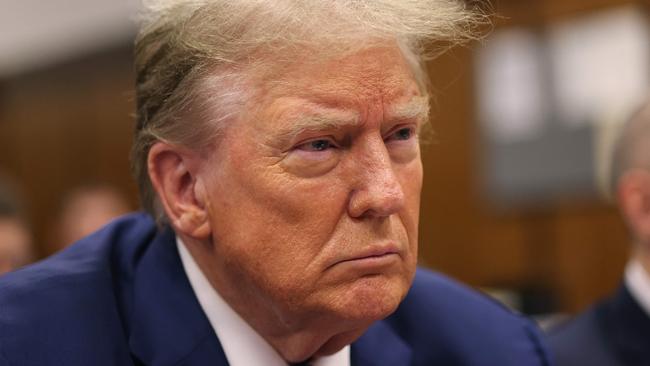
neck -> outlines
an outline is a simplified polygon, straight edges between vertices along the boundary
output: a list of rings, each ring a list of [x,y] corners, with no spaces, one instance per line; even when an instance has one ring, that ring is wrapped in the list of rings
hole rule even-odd
[[[358,331],[350,331],[336,334],[330,337],[324,337],[313,332],[298,332],[294,334],[289,334],[283,337],[264,337],[285,360],[291,363],[301,362],[309,359],[313,359],[334,354],[357,339],[365,330],[365,328]]]
[[[641,264],[641,265],[645,272],[650,276],[650,242],[646,242],[637,239],[633,243],[631,253],[632,257],[631,258]]]
[[[645,252],[647,253],[640,253],[636,255],[637,260],[640,262],[646,273],[650,276],[650,253]]]
[[[316,358],[333,354],[337,352],[357,339],[370,326],[371,322],[360,324],[356,322],[349,322],[323,313],[315,314],[311,313],[307,314],[294,313],[276,309],[271,305],[258,298],[212,284],[226,302],[236,312],[289,363],[301,362],[311,358]],[[252,307],[248,305],[253,303],[258,305]]]
[[[253,291],[241,291],[246,287],[246,278],[226,278],[223,274],[217,275],[213,264],[205,260],[206,256],[201,255],[201,249],[190,238],[183,238],[186,247],[194,260],[210,284],[230,307],[256,331],[267,343],[273,347],[284,360],[290,363],[302,362],[306,360],[334,354],[357,339],[371,325],[372,321],[361,322],[345,320],[327,313],[293,311],[281,308],[266,300]]]

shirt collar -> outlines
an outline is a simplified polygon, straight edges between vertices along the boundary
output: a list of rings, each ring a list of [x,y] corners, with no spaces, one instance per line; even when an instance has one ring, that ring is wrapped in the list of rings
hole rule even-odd
[[[275,350],[243,319],[232,309],[211,285],[181,240],[177,235],[176,241],[181,260],[186,274],[197,298],[220,342],[230,366],[264,365],[273,366],[287,366],[287,364]],[[335,354],[315,360],[312,366],[350,366],[350,346],[348,345]]]
[[[625,272],[625,283],[630,293],[647,315],[650,316],[650,274],[647,273],[640,262],[636,260],[632,260],[627,264]]]

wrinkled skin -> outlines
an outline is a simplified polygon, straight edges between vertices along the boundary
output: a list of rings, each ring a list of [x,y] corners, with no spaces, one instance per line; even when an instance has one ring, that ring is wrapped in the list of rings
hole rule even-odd
[[[188,163],[189,196],[194,197],[205,237],[186,227],[166,202],[168,215],[201,269],[225,300],[288,361],[299,361],[314,355],[330,354],[356,339],[373,322],[387,316],[394,311],[410,287],[416,267],[418,220],[422,170],[417,134],[425,118],[426,101],[398,47],[372,48],[340,59],[319,63],[294,65],[280,80],[263,85],[257,98],[248,106],[250,111],[229,126],[211,150]]]

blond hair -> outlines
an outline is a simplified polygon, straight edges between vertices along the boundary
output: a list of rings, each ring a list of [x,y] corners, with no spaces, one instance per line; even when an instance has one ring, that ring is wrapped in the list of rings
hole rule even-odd
[[[280,63],[295,60],[298,55],[311,54],[317,60],[360,50],[378,42],[395,41],[400,45],[406,59],[412,64],[419,83],[426,83],[426,75],[421,65],[422,60],[433,56],[445,47],[474,37],[476,27],[484,18],[476,12],[469,11],[461,2],[453,0],[151,0],[145,0],[141,30],[136,40],[135,60],[137,77],[136,81],[137,121],[131,160],[144,208],[153,215],[163,214],[155,206],[155,196],[147,171],[147,158],[150,147],[158,140],[200,149],[213,141],[227,120],[236,116],[250,95],[250,89],[243,87],[244,77],[253,70],[244,66],[256,65],[255,70],[269,73]],[[210,93],[201,92],[209,87]]]

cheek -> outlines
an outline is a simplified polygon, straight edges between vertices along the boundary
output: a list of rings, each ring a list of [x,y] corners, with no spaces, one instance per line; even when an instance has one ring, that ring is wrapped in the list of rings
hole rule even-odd
[[[323,251],[334,235],[341,218],[345,214],[346,190],[340,183],[333,182],[302,181],[294,183],[284,183],[270,196],[269,209],[273,212],[272,225],[275,231],[269,237],[271,245],[281,248],[276,257],[279,270],[284,271],[289,267],[295,268],[294,274],[301,276],[304,281],[316,280],[310,276],[317,276],[320,271],[319,266],[312,267],[319,259]]]
[[[276,267],[286,270],[288,264],[307,264],[312,257],[316,256],[333,231],[345,207],[346,192],[341,183],[323,178],[301,179],[292,179],[277,166],[267,165],[257,160],[255,164],[233,166],[229,174],[223,174],[213,182],[215,188],[211,195],[211,215],[214,228],[215,239],[233,246],[250,260],[267,268]],[[254,258],[273,258],[273,261],[257,263]]]
[[[224,197],[231,211],[221,217],[215,214],[215,258],[228,258],[228,272],[266,298],[277,300],[281,303],[290,304],[312,292],[312,287],[321,274],[321,268],[317,265],[319,255],[335,230],[345,198],[336,184],[309,181],[293,182],[280,176],[267,176],[256,174],[257,180],[243,170],[231,176],[236,183],[235,192]]]
[[[413,162],[398,172],[406,200],[404,209],[401,215],[402,220],[406,230],[411,250],[414,254],[417,253],[418,229],[419,220],[420,200],[423,177],[423,171],[420,159]]]
[[[310,152],[297,150],[290,152],[288,156],[281,162],[283,169],[288,173],[300,178],[313,178],[324,175],[336,167],[339,161],[339,153],[329,149],[330,150],[319,152]]]
[[[423,181],[423,169],[421,159],[417,158],[397,171],[398,178],[402,187],[404,195],[406,200],[405,205],[405,209],[410,212],[417,215],[419,211],[421,193]]]

